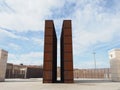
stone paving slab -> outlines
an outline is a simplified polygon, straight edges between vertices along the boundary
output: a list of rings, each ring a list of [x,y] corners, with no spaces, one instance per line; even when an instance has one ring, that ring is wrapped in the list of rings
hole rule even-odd
[[[81,79],[77,80],[76,78],[75,83],[71,84],[62,84],[58,83],[50,84],[44,84],[42,83],[42,79],[6,79],[5,82],[0,82],[0,90],[120,90],[120,82],[112,82],[109,80],[79,80]]]

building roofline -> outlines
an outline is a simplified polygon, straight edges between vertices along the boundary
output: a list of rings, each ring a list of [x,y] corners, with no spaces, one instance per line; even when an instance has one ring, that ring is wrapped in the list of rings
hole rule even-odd
[[[3,51],[7,53],[9,52],[5,50],[1,48],[0,47],[0,51]]]
[[[120,48],[115,48],[108,51],[109,52],[116,51],[120,51]]]

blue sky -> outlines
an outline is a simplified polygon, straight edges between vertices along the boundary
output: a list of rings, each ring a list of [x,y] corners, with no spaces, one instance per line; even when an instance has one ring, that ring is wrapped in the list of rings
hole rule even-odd
[[[120,5],[119,0],[0,0],[0,48],[7,50],[9,53],[8,62],[10,63],[19,64],[21,63],[29,65],[29,64],[34,65],[41,65],[43,64],[43,60],[44,30],[44,21],[48,19],[50,19],[54,20],[58,41],[58,61],[60,57],[59,52],[60,52],[59,47],[59,42],[61,31],[62,23],[64,19],[71,19],[72,21],[73,44],[74,62],[74,67],[77,68],[94,68],[93,50],[95,53],[96,51],[96,56],[97,68],[104,68],[109,67],[109,64],[108,51],[114,48],[120,48],[120,39],[119,41],[120,35]]]

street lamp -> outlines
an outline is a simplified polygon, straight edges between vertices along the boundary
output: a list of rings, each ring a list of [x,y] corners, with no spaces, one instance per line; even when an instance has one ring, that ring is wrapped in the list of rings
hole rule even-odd
[[[93,52],[94,62],[95,68],[96,70],[96,59],[95,54],[97,53]]]

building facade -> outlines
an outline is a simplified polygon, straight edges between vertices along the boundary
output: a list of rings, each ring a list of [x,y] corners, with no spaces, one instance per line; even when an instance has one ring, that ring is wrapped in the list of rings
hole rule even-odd
[[[110,79],[111,77],[110,69],[108,68],[99,68],[95,69],[74,69],[74,78],[82,78],[80,79],[84,78],[82,79],[86,78],[90,78],[93,79],[91,78],[102,79]]]
[[[6,74],[6,78],[23,78],[21,79],[25,78],[23,79],[30,78],[43,78],[43,68],[42,66],[38,66],[34,65],[35,66],[31,65],[33,66],[29,65],[16,65],[8,63],[7,65]],[[111,73],[110,68],[99,68],[95,69],[74,69],[73,72],[74,79],[77,78],[75,79],[79,78],[83,79],[85,78],[89,78],[104,79],[111,79]],[[61,77],[61,68],[59,67],[57,67],[57,77],[60,81]]]
[[[114,49],[110,51],[109,52],[110,66],[111,73],[111,77],[112,81],[120,81],[120,49]]]
[[[8,55],[8,52],[2,49],[0,49],[0,81],[4,81],[5,79],[6,68]]]
[[[16,65],[8,63],[7,65],[6,74],[6,78],[42,78],[43,76],[43,67],[42,66],[38,66],[26,65]]]

